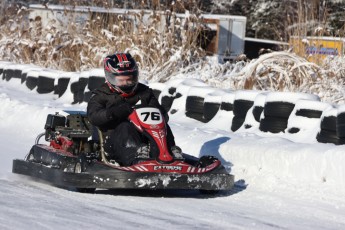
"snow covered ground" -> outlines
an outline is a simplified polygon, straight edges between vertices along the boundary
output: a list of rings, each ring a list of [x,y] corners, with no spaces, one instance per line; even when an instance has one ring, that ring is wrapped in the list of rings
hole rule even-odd
[[[117,191],[97,190],[96,194],[81,194],[74,191],[59,188],[39,182],[24,176],[11,174],[12,160],[16,158],[23,158],[33,144],[37,135],[43,131],[47,114],[66,109],[84,110],[87,104],[72,105],[66,96],[58,99],[56,95],[50,94],[41,95],[29,90],[16,78],[8,82],[0,80],[0,144],[1,150],[0,173],[0,229],[149,229],[345,229],[345,146],[336,146],[332,144],[322,144],[314,141],[300,143],[283,134],[263,134],[256,130],[232,132],[226,128],[226,117],[217,114],[217,120],[212,120],[210,124],[205,124],[192,119],[179,112],[170,116],[170,123],[178,144],[185,152],[196,156],[212,154],[220,158],[235,177],[236,185],[233,190],[213,196],[202,195],[194,191]]]

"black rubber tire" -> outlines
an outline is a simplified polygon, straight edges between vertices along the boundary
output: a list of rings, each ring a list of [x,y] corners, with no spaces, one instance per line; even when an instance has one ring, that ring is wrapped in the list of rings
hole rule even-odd
[[[55,92],[54,90],[54,94],[58,94],[59,97],[61,97],[66,91],[67,90],[70,79],[71,78],[60,78],[59,77],[58,82]]]
[[[172,87],[168,89],[168,93],[171,95],[174,95],[175,91],[176,93],[176,88],[174,87]]]
[[[13,70],[12,77],[13,78],[21,79],[21,76],[22,70],[18,69],[14,69],[16,70]]]
[[[219,110],[220,106],[220,104],[218,103],[209,102],[205,102],[203,108],[203,113],[205,120],[209,121],[210,120],[216,115]]]
[[[87,84],[88,88],[90,91],[94,90],[98,88],[105,82],[104,77],[91,76],[88,78],[88,82]]]
[[[337,124],[345,124],[345,112],[338,114],[337,117]]]
[[[27,89],[28,87],[31,91],[32,90],[36,87],[38,82],[38,78],[36,77],[28,76],[26,79],[26,83]]]
[[[297,133],[301,130],[300,129],[296,127],[293,127],[288,129],[288,133],[293,134]]]
[[[321,124],[320,126],[322,130],[336,131],[337,130],[336,126],[337,122],[337,117],[333,116],[327,116],[326,118],[326,116],[321,120]]]
[[[74,102],[73,100],[72,104],[78,103],[82,103],[84,100],[84,92],[88,82],[88,78],[79,78],[78,82],[73,82],[71,85],[71,91],[73,94]]]
[[[0,67],[0,75],[3,74],[4,70],[4,67]],[[4,79],[4,75],[2,75],[2,81]]]
[[[203,115],[204,98],[203,97],[193,96],[187,96],[186,103],[186,111],[196,113],[202,114]]]
[[[266,117],[262,119],[261,118],[259,129],[264,132],[268,132],[275,133],[284,132],[284,131],[287,127],[288,120],[283,118],[275,117]]]
[[[205,123],[208,122],[204,119],[203,114],[199,113],[192,112],[186,111],[185,115],[190,118],[192,118],[201,122]]]
[[[27,76],[27,72],[22,72],[21,77],[21,84],[23,84],[26,80]]]
[[[220,108],[221,110],[228,111],[233,111],[233,104],[225,102],[222,102]]]
[[[321,129],[319,133],[317,134],[316,138],[318,142],[323,143],[331,143],[339,145],[342,140],[339,139],[336,132],[334,131],[325,130]]]
[[[244,117],[246,117],[246,115],[249,109],[253,106],[254,102],[253,101],[245,100],[235,100],[233,106],[233,112],[235,116]]]
[[[298,110],[297,110],[295,115],[298,116],[300,116],[310,118],[320,118],[322,114],[322,111],[315,110],[305,109],[300,109]]]
[[[294,108],[295,104],[287,102],[267,102],[264,107],[264,113],[265,117],[272,117],[287,118],[289,117]]]
[[[234,132],[238,130],[243,124],[245,120],[245,118],[244,117],[234,116],[232,120],[231,130]]]
[[[168,112],[170,109],[173,103],[174,99],[174,97],[172,96],[163,96],[161,99],[161,104],[164,109]]]
[[[12,77],[13,70],[11,69],[5,69],[4,72],[3,79],[7,81],[10,81]]]
[[[43,76],[39,76],[38,78],[37,85],[37,92],[40,94],[44,94],[54,92],[54,79],[52,78],[47,77]]]
[[[252,111],[254,118],[257,122],[260,122],[260,118],[263,110],[264,108],[261,106],[254,106]]]
[[[336,131],[338,138],[345,138],[345,125],[344,123],[342,124],[337,124]]]

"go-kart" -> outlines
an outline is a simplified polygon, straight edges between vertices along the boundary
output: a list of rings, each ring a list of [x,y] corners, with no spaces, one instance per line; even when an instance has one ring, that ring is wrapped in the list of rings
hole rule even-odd
[[[140,161],[133,165],[123,166],[113,160],[109,159],[103,147],[103,134],[89,122],[85,112],[69,111],[67,117],[57,113],[48,115],[45,126],[45,132],[38,135],[33,146],[24,160],[20,159],[13,160],[13,173],[22,174],[41,179],[60,187],[72,187],[81,192],[94,192],[97,188],[105,189],[195,189],[208,193],[214,193],[221,190],[230,190],[234,184],[234,176],[227,172],[220,160],[212,156],[203,156],[199,158],[183,153],[181,157],[175,157],[168,146],[166,137],[167,132],[165,119],[158,108],[143,106],[136,106],[128,119],[139,131],[149,137],[149,145],[154,147],[150,155],[154,157]],[[47,143],[39,144],[40,140],[44,136]]]

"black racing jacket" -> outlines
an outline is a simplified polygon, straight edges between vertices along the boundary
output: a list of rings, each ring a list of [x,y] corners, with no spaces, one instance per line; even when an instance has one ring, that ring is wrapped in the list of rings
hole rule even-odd
[[[128,118],[124,118],[121,120],[115,120],[108,116],[107,115],[107,111],[111,106],[115,106],[120,104],[126,101],[132,105],[135,105],[140,99],[142,104],[152,106],[160,109],[164,116],[167,118],[167,113],[163,107],[159,103],[157,99],[154,95],[152,89],[145,85],[140,83],[138,85],[133,96],[125,98],[121,96],[118,92],[112,92],[107,84],[103,83],[100,88],[93,91],[87,107],[87,114],[89,119],[92,124],[100,128],[101,132],[107,132],[114,129],[118,124],[126,120]]]

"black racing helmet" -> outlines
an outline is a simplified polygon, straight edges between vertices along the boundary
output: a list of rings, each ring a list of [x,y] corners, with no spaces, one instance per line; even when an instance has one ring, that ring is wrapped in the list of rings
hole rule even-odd
[[[104,60],[104,68],[106,81],[112,85],[115,89],[121,93],[128,94],[133,93],[137,86],[138,82],[138,78],[139,72],[137,64],[133,57],[128,53],[116,53],[112,55],[108,55]],[[124,85],[119,83],[117,76],[131,76],[131,81]]]

